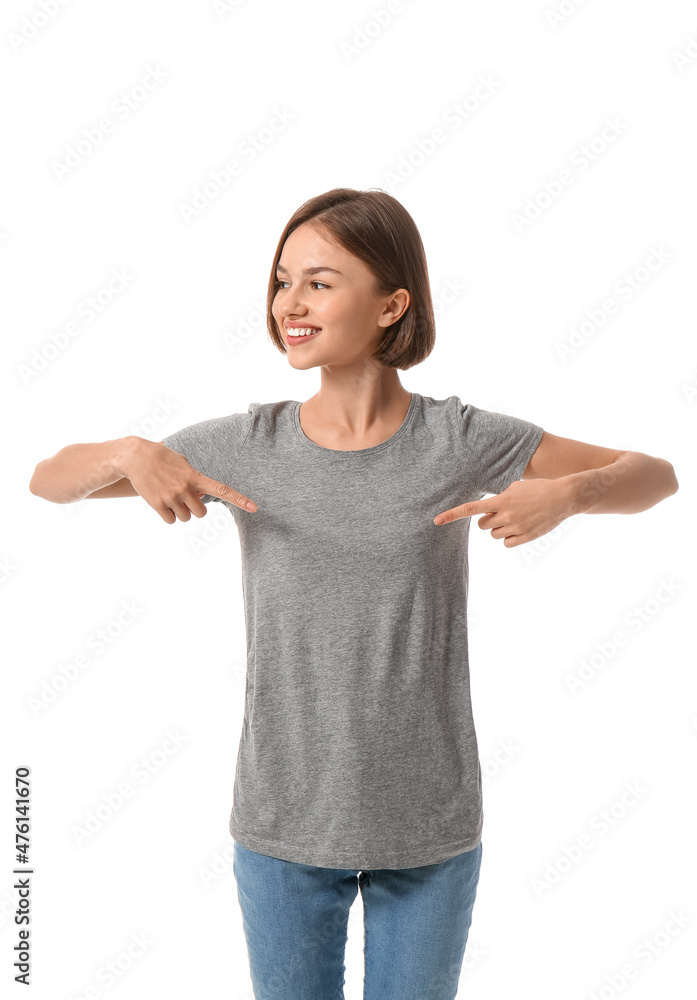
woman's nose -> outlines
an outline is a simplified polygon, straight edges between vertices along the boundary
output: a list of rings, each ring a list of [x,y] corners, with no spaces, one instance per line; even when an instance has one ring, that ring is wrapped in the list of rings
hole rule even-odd
[[[283,316],[300,311],[303,311],[303,305],[301,296],[299,293],[292,290],[287,290],[283,300],[283,304],[281,308],[281,312]]]
[[[281,313],[284,319],[293,316],[305,314],[306,310],[301,298],[299,296],[292,299],[287,299],[284,303]]]

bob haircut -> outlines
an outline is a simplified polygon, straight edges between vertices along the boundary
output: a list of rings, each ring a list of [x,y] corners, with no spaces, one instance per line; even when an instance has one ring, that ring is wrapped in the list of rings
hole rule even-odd
[[[273,343],[281,353],[286,354],[287,350],[271,310],[279,284],[276,270],[286,238],[300,226],[309,222],[321,235],[334,241],[363,262],[375,276],[375,294],[383,296],[405,287],[410,292],[410,303],[403,315],[387,329],[373,359],[388,367],[405,370],[423,361],[431,352],[435,343],[435,323],[427,264],[423,244],[414,220],[401,203],[382,189],[360,190],[348,188],[336,188],[308,200],[297,209],[283,230],[274,257],[267,293],[267,329]]]

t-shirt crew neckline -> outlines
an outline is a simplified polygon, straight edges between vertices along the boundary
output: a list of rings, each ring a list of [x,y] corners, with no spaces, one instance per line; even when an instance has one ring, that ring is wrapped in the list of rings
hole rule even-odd
[[[418,393],[412,391],[409,407],[402,423],[395,433],[384,441],[374,446],[356,450],[334,449],[327,448],[318,444],[307,437],[302,429],[299,418],[299,411],[302,401],[295,401],[292,413],[292,418],[298,437],[308,447],[316,451],[338,456],[361,456],[375,453],[390,446],[404,433],[411,421],[416,408]]]

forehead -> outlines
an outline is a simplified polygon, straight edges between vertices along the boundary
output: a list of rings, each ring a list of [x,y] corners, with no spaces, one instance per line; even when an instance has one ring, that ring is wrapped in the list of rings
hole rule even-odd
[[[331,239],[330,234],[325,234],[308,225],[304,224],[288,236],[283,246],[278,266],[286,270],[299,270],[309,267],[326,266],[340,271],[344,274],[355,274],[365,268],[364,263]]]

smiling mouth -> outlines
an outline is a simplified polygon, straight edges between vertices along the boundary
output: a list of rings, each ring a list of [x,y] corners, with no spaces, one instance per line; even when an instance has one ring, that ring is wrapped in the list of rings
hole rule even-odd
[[[286,328],[286,332],[289,345],[296,345],[313,340],[318,336],[321,331],[321,329],[312,330],[312,332],[305,332],[305,330],[309,330],[311,328],[295,328],[297,332],[293,333],[290,328]]]

